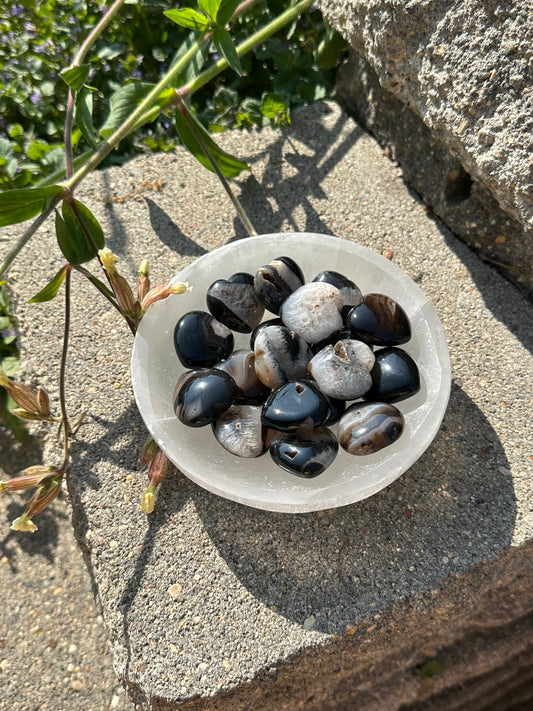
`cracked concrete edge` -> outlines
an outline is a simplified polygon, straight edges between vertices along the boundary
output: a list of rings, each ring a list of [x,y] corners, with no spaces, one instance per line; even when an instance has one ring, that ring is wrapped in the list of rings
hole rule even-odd
[[[292,711],[303,706],[310,711],[337,711],[359,708],[372,711],[421,711],[431,705],[432,711],[445,711],[460,704],[468,704],[469,711],[485,711],[495,705],[494,710],[504,711],[518,701],[533,702],[533,541],[512,549],[495,560],[481,564],[468,574],[452,576],[437,590],[432,590],[421,600],[399,605],[375,620],[369,619],[325,644],[303,650],[279,666],[259,675],[255,680],[210,698],[200,697],[179,705],[157,696],[148,698],[140,687],[125,679],[121,680],[131,697],[141,708],[156,711],[263,711],[274,708],[280,711]],[[437,660],[439,670],[430,678],[423,673],[424,663]]]

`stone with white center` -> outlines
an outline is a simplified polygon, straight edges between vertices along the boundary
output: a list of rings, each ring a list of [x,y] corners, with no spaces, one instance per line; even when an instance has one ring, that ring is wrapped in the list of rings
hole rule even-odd
[[[372,385],[371,371],[375,361],[375,357],[370,347],[358,340],[339,340],[334,346],[328,345],[312,358],[308,366],[308,372],[317,383],[321,391],[330,397],[343,400],[354,400],[364,395]]]
[[[218,442],[230,453],[243,458],[254,458],[260,456],[264,451],[264,446],[262,436],[263,427],[261,421],[261,407],[250,405],[234,405],[227,410],[213,423],[212,428]]]
[[[343,298],[339,290],[333,285],[322,282],[312,282],[302,286],[287,298],[281,308],[280,316],[288,329],[298,334],[310,344],[317,343],[343,327],[343,320],[340,312],[343,306]]]

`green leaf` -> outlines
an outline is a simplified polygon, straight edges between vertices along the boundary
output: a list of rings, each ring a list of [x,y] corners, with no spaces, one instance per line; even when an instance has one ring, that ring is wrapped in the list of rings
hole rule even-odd
[[[290,123],[288,108],[284,99],[278,94],[266,94],[263,98],[261,106],[261,113],[268,118],[273,119],[277,125],[282,125]]]
[[[216,26],[213,30],[212,40],[220,53],[228,63],[229,65],[237,74],[242,75],[242,67],[234,44],[228,32],[222,26]]]
[[[201,9],[215,22],[217,14],[220,4],[221,0],[198,0],[198,3]]]
[[[138,82],[130,84],[120,88],[111,96],[110,103],[110,113],[100,131],[101,135],[105,138],[109,136],[128,119],[131,114],[141,103],[146,98],[156,85],[151,83]],[[161,92],[156,102],[153,106],[145,122],[151,121],[155,119],[166,105],[173,94],[173,90],[170,87]]]
[[[219,24],[223,26],[229,21],[239,4],[240,0],[221,0],[215,20]]]
[[[46,286],[28,301],[28,303],[40,303],[48,301],[54,298],[57,294],[66,274],[67,268],[65,265],[57,273]]]
[[[210,24],[209,19],[203,14],[191,8],[186,8],[182,9],[173,9],[169,10],[164,13],[167,17],[180,26],[189,28],[194,30],[205,31],[209,28]]]
[[[77,265],[91,260],[96,256],[95,251],[87,234],[91,237],[92,241],[97,249],[102,249],[105,244],[105,240],[102,228],[88,208],[77,200],[73,200],[73,206],[64,200],[62,208],[62,217],[56,209],[56,235],[60,249],[67,260],[70,264]]]
[[[6,357],[1,358],[0,365],[2,369],[9,378],[15,375],[19,369],[20,365],[20,358],[16,355],[11,355]]]
[[[441,673],[445,670],[442,664],[439,660],[434,658],[428,660],[419,667],[421,673],[424,677],[429,678]]]
[[[224,151],[218,146],[205,129],[190,113],[184,106],[182,110],[186,111],[189,119],[193,124],[196,131],[200,136],[207,149],[216,161],[223,175],[227,177],[234,177],[240,174],[241,171],[251,169],[249,165]],[[177,110],[175,114],[176,125],[181,141],[201,164],[208,169],[213,171],[210,161],[205,155],[188,122],[182,111]]]
[[[69,87],[76,91],[79,91],[85,83],[88,77],[90,68],[90,64],[84,64],[82,65],[68,68],[59,73],[61,77]]]
[[[98,146],[94,131],[92,118],[93,104],[92,92],[87,87],[83,87],[79,92],[76,98],[75,113],[75,121],[87,142],[92,149],[96,151]]]
[[[0,193],[0,227],[22,222],[31,218],[48,208],[52,201],[63,194],[64,190],[59,186],[46,186],[48,187],[26,189],[10,190]]]
[[[15,156],[15,151],[13,146],[9,140],[5,138],[0,138],[0,168],[12,179],[16,173],[17,165],[17,160]]]
[[[174,86],[179,86],[193,81],[200,73],[205,63],[209,50],[209,43],[203,43],[199,51],[195,54],[183,72],[173,82]],[[189,51],[191,47],[197,43],[197,37],[195,33],[191,31],[185,40],[181,42],[173,58],[169,68],[170,71],[185,55]]]

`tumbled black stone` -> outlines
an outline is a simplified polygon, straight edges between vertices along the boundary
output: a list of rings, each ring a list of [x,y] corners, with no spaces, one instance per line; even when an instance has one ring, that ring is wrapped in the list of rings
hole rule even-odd
[[[250,338],[250,346],[251,350],[254,350],[255,341],[258,334],[265,328],[272,326],[283,326],[282,318],[274,318],[261,322],[252,332]]]
[[[329,413],[324,425],[329,426],[338,422],[341,417],[346,409],[346,401],[344,400],[333,398],[328,398],[329,404]]]
[[[299,266],[290,257],[278,257],[270,262],[270,263],[259,268],[256,273],[254,279],[254,290],[257,297],[262,304],[272,313],[279,314],[281,306],[287,297],[297,289],[304,284],[304,276]]]
[[[228,357],[232,352],[234,345],[234,337],[230,330],[207,312],[196,310],[184,314],[176,325],[174,332],[174,347],[180,361],[186,368],[204,368],[213,366],[219,361]]]
[[[255,356],[255,369],[258,377],[264,384],[273,389],[278,387],[290,380],[296,380],[306,377],[307,367],[312,355],[309,345],[297,334],[290,331],[284,326],[270,326],[259,331],[255,340],[254,350]]]
[[[333,285],[340,291],[343,298],[344,304],[341,311],[341,315],[344,319],[351,309],[362,302],[363,298],[361,291],[353,281],[341,273],[331,270],[326,270],[319,273],[313,280],[315,282],[324,282]]]
[[[400,345],[408,341],[412,335],[408,319],[402,307],[389,296],[373,293],[365,296],[362,304],[353,308],[347,316],[346,324],[350,329],[353,338],[361,340],[368,344],[386,346]]]
[[[207,291],[206,300],[208,309],[215,318],[229,328],[240,333],[249,333],[259,325],[264,312],[264,307],[257,298],[254,291],[254,278],[251,274],[240,272],[231,276],[228,280],[220,279],[214,282]]]
[[[228,359],[216,364],[215,367],[229,374],[233,379],[237,387],[235,403],[245,405],[256,405],[263,404],[270,393],[270,388],[260,381],[256,373],[255,366],[255,355],[253,351],[248,351],[244,349],[239,349],[234,351]]]
[[[174,410],[181,423],[191,427],[202,427],[213,422],[235,402],[236,386],[230,375],[220,370],[214,369],[191,371],[182,375],[176,386],[174,394]]]
[[[372,454],[390,445],[400,437],[404,427],[404,419],[402,414],[393,404],[380,402],[367,402],[363,403],[355,403],[348,408],[342,416],[338,424],[338,442],[349,453],[360,456]]]
[[[351,330],[347,327],[336,331],[328,337],[319,342],[314,344],[310,344],[311,349],[314,355],[327,346],[330,345],[334,346],[338,341],[349,339],[352,339]],[[350,306],[350,310],[354,307]]]
[[[304,424],[314,427],[322,425],[329,415],[330,407],[328,399],[313,382],[306,380],[286,383],[272,392],[264,403],[262,411],[262,421],[265,426],[281,431],[288,432],[295,431]]]
[[[313,478],[322,473],[334,460],[337,454],[339,446],[334,434],[326,427],[319,427],[315,429],[307,429],[300,433],[293,434],[281,433],[274,438],[269,449],[272,459],[275,464],[294,475],[306,478]]]
[[[411,356],[402,349],[395,347],[389,347],[375,352],[375,363],[371,371],[372,385],[368,392],[364,395],[364,399],[388,402],[398,402],[416,393],[420,388],[420,377],[417,365]]]

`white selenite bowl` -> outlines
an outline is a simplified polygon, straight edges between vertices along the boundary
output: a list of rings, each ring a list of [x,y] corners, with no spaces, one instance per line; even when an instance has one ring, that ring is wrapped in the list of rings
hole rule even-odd
[[[448,402],[450,390],[450,359],[443,327],[434,308],[420,289],[398,266],[369,249],[346,240],[326,235],[305,233],[278,233],[246,238],[223,246],[203,256],[177,274],[172,281],[190,282],[192,291],[157,302],[150,307],[140,324],[134,343],[132,358],[132,383],[139,411],[149,431],[159,446],[180,471],[199,485],[216,494],[256,508],[289,513],[303,513],[346,505],[371,496],[393,482],[415,462],[429,446],[440,427]],[[177,358],[173,343],[173,334],[176,323],[183,314],[194,309],[207,310],[205,298],[208,287],[216,280],[242,271],[252,273],[278,256],[289,256],[299,264],[308,282],[325,269],[338,271],[354,281],[364,293],[377,292],[390,296],[402,306],[411,322],[412,338],[402,348],[414,358],[420,371],[421,387],[417,394],[396,404],[405,417],[405,430],[396,442],[380,451],[366,456],[352,456],[341,448],[333,464],[318,477],[308,480],[293,475],[275,466],[268,452],[257,459],[243,459],[228,453],[216,440],[210,427],[190,428],[183,425],[173,412],[173,391],[179,376],[185,369]],[[249,348],[249,335],[235,333],[235,348]],[[264,320],[275,317],[269,312],[265,312]]]

